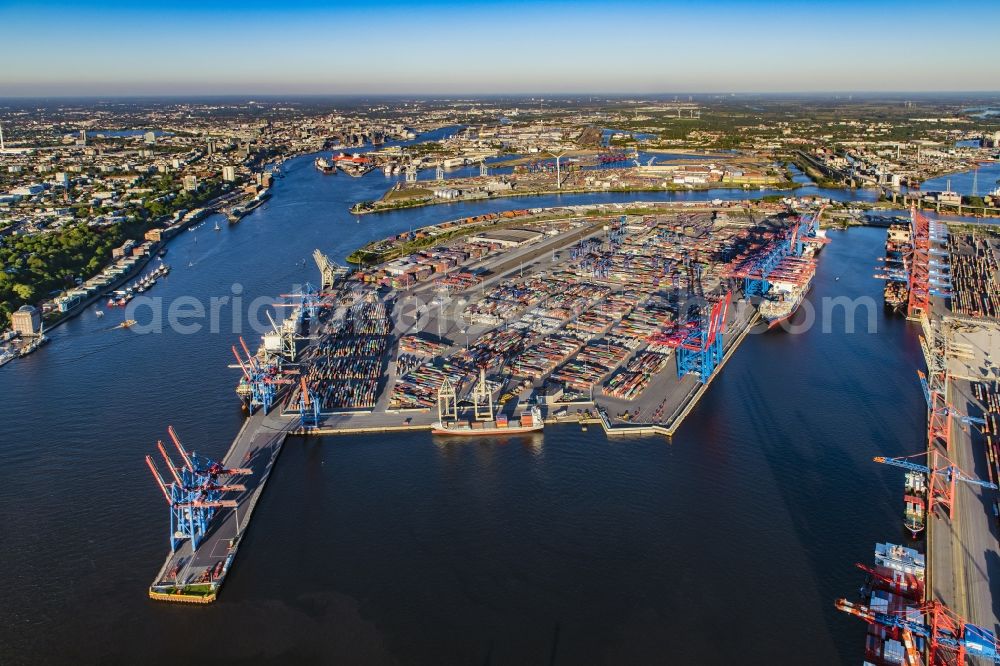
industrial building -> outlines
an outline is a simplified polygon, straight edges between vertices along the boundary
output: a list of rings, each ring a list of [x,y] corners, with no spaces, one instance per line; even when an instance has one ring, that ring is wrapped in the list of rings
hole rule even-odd
[[[12,326],[13,330],[23,337],[34,337],[42,334],[42,324],[41,315],[37,308],[30,305],[24,305],[12,314]]]

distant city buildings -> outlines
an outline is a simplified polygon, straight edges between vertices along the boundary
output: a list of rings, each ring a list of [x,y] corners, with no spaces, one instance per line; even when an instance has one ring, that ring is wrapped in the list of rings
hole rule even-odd
[[[199,181],[197,177],[193,175],[187,175],[183,177],[182,182],[184,190],[191,192],[197,191],[199,185]]]
[[[222,170],[222,177],[224,181],[229,182],[234,182],[236,179],[236,171],[234,166],[224,166]]]

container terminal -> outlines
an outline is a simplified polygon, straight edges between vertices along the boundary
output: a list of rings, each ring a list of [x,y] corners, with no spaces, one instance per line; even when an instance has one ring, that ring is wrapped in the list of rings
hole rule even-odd
[[[926,368],[916,373],[927,403],[927,439],[916,456],[876,457],[875,461],[903,471],[901,520],[913,542],[908,546],[879,545],[877,549],[893,551],[897,567],[865,569],[870,578],[859,601],[837,600],[836,607],[865,621],[869,626],[865,649],[865,664],[964,664],[967,660],[1000,664],[1000,646],[995,635],[1000,624],[1000,579],[995,575],[1000,556],[1000,517],[998,451],[1000,419],[1000,371],[995,360],[1000,349],[1000,239],[986,230],[969,232],[930,220],[914,209],[908,225],[894,224],[887,229],[886,256],[875,277],[886,280],[885,304],[917,325]]]
[[[822,210],[802,213],[780,207],[651,205],[622,214],[618,207],[538,209],[473,218],[429,227],[373,244],[389,259],[348,270],[318,250],[313,254],[322,279],[283,296],[287,312],[253,351],[243,339],[232,349],[239,375],[235,391],[249,415],[227,454],[217,463],[187,450],[171,427],[168,445],[146,460],[169,507],[171,550],[148,592],[153,599],[197,603],[213,602],[231,565],[258,499],[287,436],[425,430],[435,437],[538,437],[545,426],[562,422],[601,426],[608,435],[673,434],[752,327],[773,324],[759,312],[770,307],[782,321],[792,315],[811,284],[819,251],[828,241],[818,224]]]

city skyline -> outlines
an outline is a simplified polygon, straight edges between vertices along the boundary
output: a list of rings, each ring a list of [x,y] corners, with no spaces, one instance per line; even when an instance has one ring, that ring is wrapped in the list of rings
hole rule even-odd
[[[334,8],[300,0],[275,6],[259,2],[242,3],[237,14],[220,3],[144,3],[139,7],[114,1],[77,3],[15,3],[0,12],[7,37],[0,46],[3,62],[19,64],[0,73],[0,97],[66,95],[338,94],[467,95],[482,94],[646,94],[676,91],[695,93],[944,92],[1000,90],[1000,43],[939,31],[940,6],[924,2],[818,2],[802,7],[787,1],[755,6],[734,2],[715,2],[695,8],[677,3],[630,2],[609,7],[590,2],[424,2],[340,3]],[[979,1],[959,3],[957,10],[986,26],[1000,21],[1000,6]]]

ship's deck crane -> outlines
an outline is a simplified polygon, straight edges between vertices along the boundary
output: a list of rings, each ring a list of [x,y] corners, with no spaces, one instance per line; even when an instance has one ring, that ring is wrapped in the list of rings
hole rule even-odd
[[[1000,648],[993,633],[986,629],[967,623],[938,601],[930,601],[915,607],[916,612],[926,617],[926,623],[912,613],[901,614],[883,613],[861,604],[855,604],[843,598],[835,602],[837,609],[857,617],[870,624],[883,626],[890,634],[903,639],[909,663],[914,664],[920,663],[914,638],[923,639],[928,651],[928,665],[933,666],[948,664],[964,665],[966,656],[974,656],[989,660],[993,663],[1000,664]]]
[[[940,452],[934,450],[908,456],[891,458],[881,456],[873,458],[875,462],[894,466],[926,474],[929,480],[928,501],[928,515],[932,512],[935,505],[942,505],[946,507],[949,519],[953,521],[955,514],[954,498],[956,485],[959,481],[994,490],[999,489],[996,484],[969,476]],[[921,465],[910,461],[909,458],[919,457],[928,456],[929,465]]]

